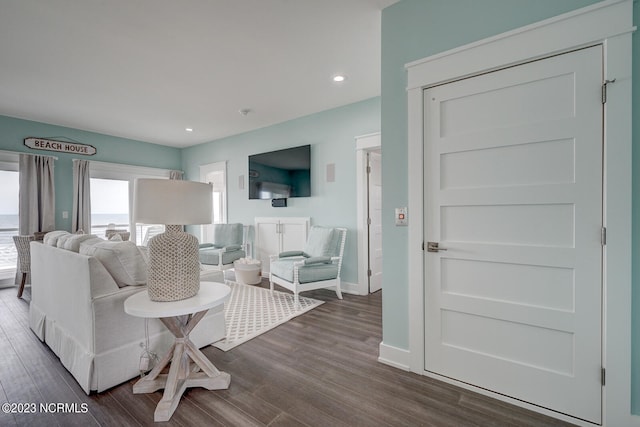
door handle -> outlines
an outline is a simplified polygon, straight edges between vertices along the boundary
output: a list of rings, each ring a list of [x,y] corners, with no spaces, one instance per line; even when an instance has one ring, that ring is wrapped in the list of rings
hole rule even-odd
[[[439,243],[437,242],[427,242],[427,251],[430,252],[435,252],[446,251],[447,249],[439,247]]]

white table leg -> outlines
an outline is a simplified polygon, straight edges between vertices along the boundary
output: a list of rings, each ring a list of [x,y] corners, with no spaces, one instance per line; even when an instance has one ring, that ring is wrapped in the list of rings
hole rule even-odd
[[[189,340],[189,333],[204,316],[201,312],[194,315],[187,321],[178,317],[174,318],[161,318],[163,322],[176,338],[171,349],[148,375],[138,381],[133,388],[133,393],[149,393],[164,388],[164,394],[157,406],[154,416],[154,421],[169,421],[187,387],[202,387],[209,390],[228,389],[230,382],[230,375],[219,371],[195,345]],[[171,365],[168,374],[159,374],[170,361]],[[191,361],[201,370],[199,372],[191,368]]]

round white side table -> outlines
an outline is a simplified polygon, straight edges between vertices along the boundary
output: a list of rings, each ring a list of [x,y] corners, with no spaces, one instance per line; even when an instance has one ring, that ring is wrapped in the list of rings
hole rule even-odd
[[[214,282],[201,282],[198,294],[188,299],[169,302],[150,301],[147,291],[142,291],[127,298],[124,303],[125,312],[136,317],[159,318],[175,337],[174,344],[147,376],[137,381],[133,388],[133,394],[151,393],[164,388],[164,394],[157,406],[154,415],[154,421],[169,421],[187,387],[201,387],[211,390],[228,389],[230,382],[230,375],[224,372],[220,372],[192,342],[189,338],[190,333],[209,309],[224,303],[230,297],[230,288],[225,284]],[[161,374],[162,370],[172,361],[168,374]]]

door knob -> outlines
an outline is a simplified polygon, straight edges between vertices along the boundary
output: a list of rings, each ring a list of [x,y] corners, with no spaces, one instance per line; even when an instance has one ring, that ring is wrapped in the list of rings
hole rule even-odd
[[[448,249],[441,248],[439,247],[439,243],[437,242],[427,242],[427,251],[430,252],[434,252],[445,251]]]

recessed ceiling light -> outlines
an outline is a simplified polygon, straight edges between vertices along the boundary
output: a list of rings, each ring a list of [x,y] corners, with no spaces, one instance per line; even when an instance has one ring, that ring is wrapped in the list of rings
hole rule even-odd
[[[333,77],[333,81],[336,82],[342,82],[346,80],[346,76],[344,75],[338,74]]]
[[[184,129],[186,130],[184,131],[189,132],[193,132],[193,128],[190,128],[188,127]]]

